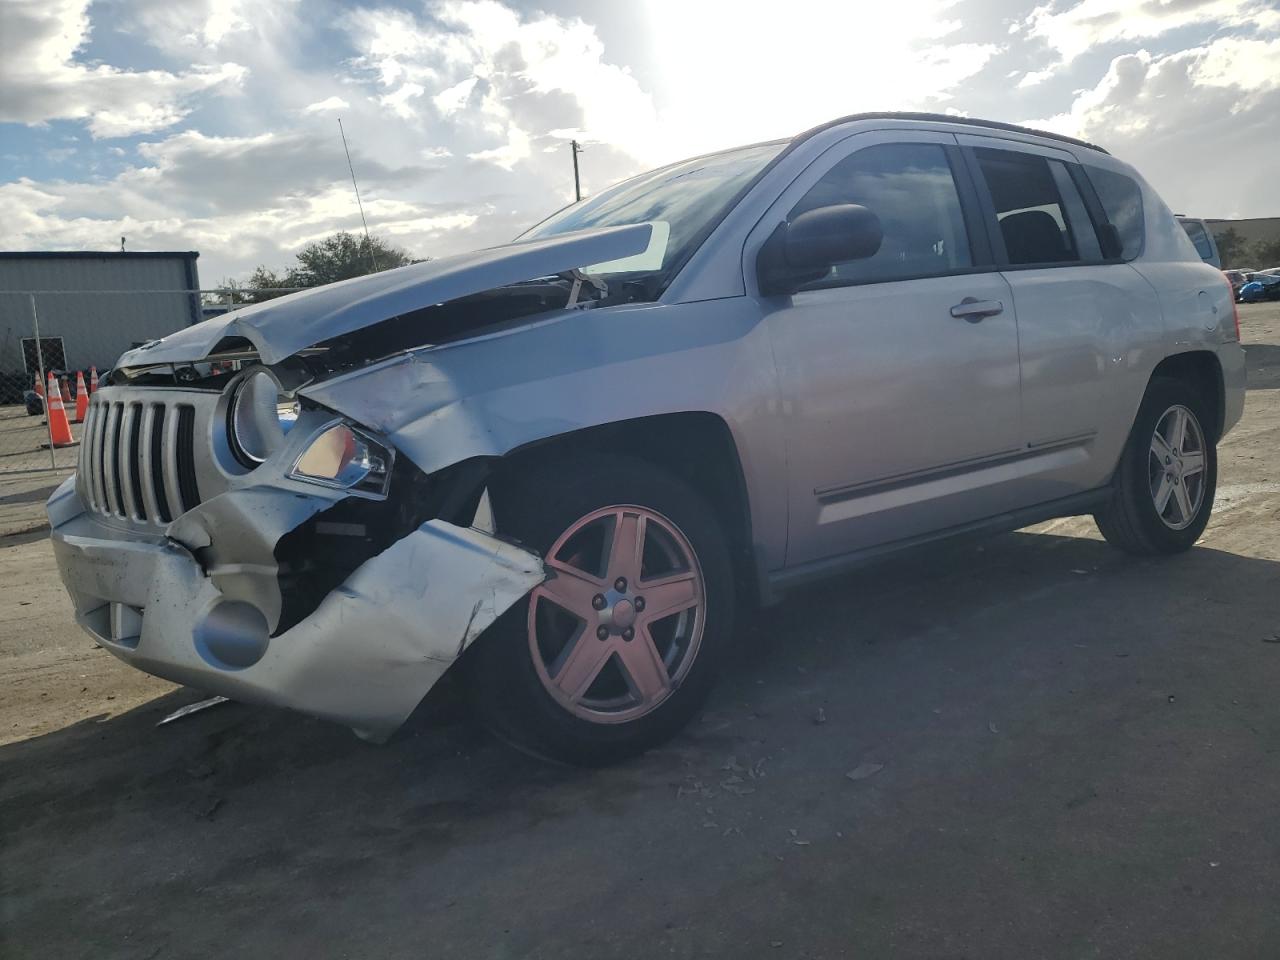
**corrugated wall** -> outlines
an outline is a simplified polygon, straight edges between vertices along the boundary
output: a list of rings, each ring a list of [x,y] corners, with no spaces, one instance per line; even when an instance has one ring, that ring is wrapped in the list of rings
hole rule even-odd
[[[29,290],[61,291],[37,297],[41,337],[62,337],[69,368],[110,367],[121,353],[138,343],[161,337],[198,320],[198,297],[179,293],[147,292],[198,289],[198,279],[194,262],[182,256],[97,256],[88,254],[74,257],[0,256],[0,372],[22,369],[21,338],[31,337],[31,310],[28,298],[11,292]],[[119,294],[60,292],[126,290],[131,293]]]

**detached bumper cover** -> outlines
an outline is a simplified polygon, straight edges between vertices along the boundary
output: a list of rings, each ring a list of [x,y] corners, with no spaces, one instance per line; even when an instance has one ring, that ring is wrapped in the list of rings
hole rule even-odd
[[[51,538],[60,573],[74,603],[77,621],[114,656],[146,672],[238,700],[281,706],[347,724],[369,739],[384,739],[399,727],[445,670],[496,618],[546,577],[539,557],[477,531],[432,519],[360,566],[306,618],[278,636],[270,636],[269,615],[247,598],[226,595],[186,548],[166,537],[144,537],[110,526],[84,508],[70,479],[50,497]],[[230,525],[215,531],[224,551],[241,539],[252,540]],[[251,523],[259,509],[271,510],[268,502],[244,511],[244,523]],[[297,493],[280,491],[280,497],[297,502]],[[232,560],[222,555],[219,567]]]

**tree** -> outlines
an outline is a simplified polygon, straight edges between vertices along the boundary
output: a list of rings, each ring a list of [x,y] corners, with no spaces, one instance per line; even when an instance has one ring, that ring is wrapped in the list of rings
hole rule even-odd
[[[317,242],[309,244],[296,255],[300,265],[296,272],[306,279],[305,286],[316,286],[403,266],[413,262],[408,254],[377,237],[359,236],[343,231]]]
[[[1261,269],[1268,269],[1280,265],[1280,238],[1257,242],[1252,246],[1251,255],[1256,262],[1251,265]]]
[[[1224,269],[1231,269],[1248,264],[1248,245],[1245,240],[1232,226],[1219,233],[1215,233],[1215,237]]]
[[[280,273],[261,264],[244,284],[249,288],[259,288],[258,292],[247,294],[238,302],[259,302],[283,295],[291,288],[314,287],[407,265],[415,261],[403,250],[376,236],[367,237],[342,231],[321,240],[309,244],[296,254],[298,264]]]

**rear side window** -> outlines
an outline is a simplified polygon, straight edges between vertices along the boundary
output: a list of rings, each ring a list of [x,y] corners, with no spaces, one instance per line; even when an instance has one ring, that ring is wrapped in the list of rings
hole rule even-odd
[[[1069,178],[1055,178],[1049,159],[1040,156],[1003,150],[977,149],[975,153],[986,184],[990,193],[1010,264],[1019,265],[1066,263],[1079,262],[1081,256],[1066,203],[1059,189],[1059,180],[1069,184]]]
[[[836,265],[828,276],[807,285],[805,289],[941,275],[972,266],[972,259],[957,189],[945,150],[938,144],[900,143],[868,146],[842,159],[818,181],[791,211],[790,217],[824,206],[851,203],[865,206],[879,217],[884,238],[878,252],[870,258]]]
[[[1213,249],[1205,229],[1202,224],[1196,221],[1182,220],[1181,224],[1202,259],[1207,260],[1213,256]]]
[[[1121,258],[1127,261],[1133,260],[1141,254],[1144,244],[1144,213],[1141,189],[1135,180],[1123,174],[1093,166],[1085,166],[1086,173],[1093,186],[1109,222],[1117,229],[1121,246]]]

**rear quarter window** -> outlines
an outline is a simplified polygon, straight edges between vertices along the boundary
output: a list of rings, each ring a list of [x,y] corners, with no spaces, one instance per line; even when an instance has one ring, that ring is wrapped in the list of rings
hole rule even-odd
[[[1117,230],[1121,244],[1121,258],[1127,261],[1135,260],[1143,251],[1145,234],[1142,192],[1137,182],[1126,175],[1098,167],[1086,166],[1087,175],[1097,194],[1108,220]]]

